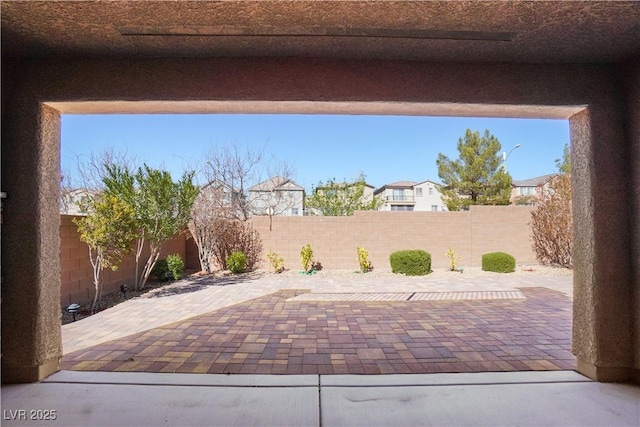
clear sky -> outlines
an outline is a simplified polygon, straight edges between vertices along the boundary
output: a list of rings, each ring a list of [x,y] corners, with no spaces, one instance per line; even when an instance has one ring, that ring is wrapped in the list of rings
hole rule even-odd
[[[131,155],[153,167],[165,167],[177,180],[185,169],[197,164],[210,147],[233,143],[258,149],[264,147],[268,157],[274,156],[295,166],[295,182],[309,190],[320,181],[332,178],[349,180],[364,172],[368,183],[376,187],[402,180],[439,182],[435,158],[441,152],[453,159],[459,158],[456,144],[467,128],[482,133],[487,129],[501,141],[502,151],[509,152],[517,143],[522,146],[512,151],[507,161],[507,169],[515,181],[555,172],[555,160],[562,156],[564,145],[569,142],[569,120],[509,119],[389,116],[266,115],[64,115],[62,119],[62,168],[73,175],[76,169],[77,158],[102,151],[106,146]]]

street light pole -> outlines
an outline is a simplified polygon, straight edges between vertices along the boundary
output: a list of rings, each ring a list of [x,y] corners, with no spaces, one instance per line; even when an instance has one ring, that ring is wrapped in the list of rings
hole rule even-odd
[[[513,151],[518,148],[521,147],[521,144],[516,144],[509,152],[508,154],[505,152],[502,153],[503,160],[502,161],[502,166],[506,174],[507,170],[506,165],[506,161]]]

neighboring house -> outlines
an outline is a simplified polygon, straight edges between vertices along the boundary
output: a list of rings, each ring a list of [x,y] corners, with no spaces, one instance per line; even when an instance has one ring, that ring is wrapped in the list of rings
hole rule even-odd
[[[375,190],[373,195],[382,197],[384,203],[380,209],[386,211],[446,211],[446,205],[442,198],[442,194],[438,191],[436,183],[428,180],[419,183],[411,181],[401,181],[385,185]]]
[[[352,215],[354,210],[358,210],[358,208],[368,204],[373,201],[375,187],[361,180],[357,180],[352,182],[337,183],[332,181],[328,184],[319,186],[313,189],[313,195],[326,196],[336,201],[327,203],[324,208],[310,207],[309,204],[314,204],[310,201],[313,197],[305,199],[305,210],[304,215],[335,215],[339,216],[346,215]],[[364,184],[361,197],[356,198],[356,192],[359,192],[359,186]]]
[[[196,204],[201,204],[208,209],[216,209],[222,216],[236,218],[243,218],[242,208],[241,210],[243,197],[240,191],[228,184],[218,179],[215,179],[202,187],[196,200]]]
[[[97,195],[98,191],[91,190],[84,188],[77,188],[63,193],[60,197],[60,215],[86,215],[87,212],[82,209],[80,205],[90,197]]]
[[[304,188],[300,186],[290,179],[276,176],[259,183],[249,188],[248,192],[249,202],[253,214],[258,215],[270,215],[303,216]]]
[[[520,181],[512,181],[512,187],[510,200],[510,204],[531,206],[535,205],[537,199],[538,189],[546,185],[552,177],[556,176],[556,174],[549,174]]]

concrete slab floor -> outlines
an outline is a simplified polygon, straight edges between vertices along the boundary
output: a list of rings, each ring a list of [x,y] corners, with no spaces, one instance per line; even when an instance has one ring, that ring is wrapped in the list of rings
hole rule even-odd
[[[516,425],[572,426],[640,426],[640,386],[596,383],[572,371],[411,375],[305,375],[289,376],[267,375],[223,375],[81,372],[60,371],[41,383],[2,386],[2,426],[47,425],[54,426],[340,426],[449,426],[493,426]]]

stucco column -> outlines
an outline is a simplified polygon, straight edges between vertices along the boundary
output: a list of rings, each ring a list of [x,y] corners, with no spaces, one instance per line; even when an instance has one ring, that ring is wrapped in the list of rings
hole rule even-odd
[[[631,264],[633,271],[633,306],[632,311],[634,315],[634,375],[635,382],[640,383],[640,57],[635,62],[624,66],[621,71],[625,98],[627,130],[630,145],[629,156],[629,162],[631,167],[630,176],[630,199],[632,208],[631,223],[632,248],[631,253]]]
[[[575,260],[574,285],[573,353],[578,357],[578,371],[598,381],[626,381],[632,379],[633,353],[633,298],[630,218],[632,214],[632,207],[630,203],[629,158],[629,141],[625,130],[623,101],[617,98],[614,91],[603,94],[602,100],[570,118],[572,146],[573,213],[575,234],[574,249]]]
[[[57,371],[62,354],[60,316],[59,209],[60,115],[56,110],[43,105],[23,92],[20,98],[13,98],[11,104],[5,106],[2,119],[2,190],[8,196],[3,200],[2,225],[2,381],[6,383],[13,382],[35,382]]]

